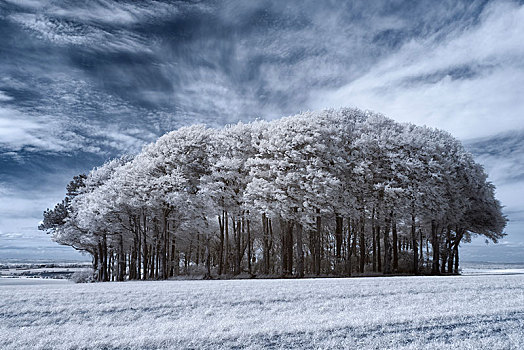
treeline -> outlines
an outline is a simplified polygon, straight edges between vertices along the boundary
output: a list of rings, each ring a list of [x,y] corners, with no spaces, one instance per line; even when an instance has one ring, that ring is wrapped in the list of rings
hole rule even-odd
[[[53,209],[46,210],[40,229],[49,231],[57,242],[92,254],[95,278],[100,281],[135,279],[164,279],[182,274],[203,275],[207,278],[238,275],[291,276],[322,275],[345,276],[367,273],[457,273],[459,265],[459,245],[478,233],[495,242],[504,235],[505,219],[485,171],[450,133],[431,128],[397,123],[380,115],[353,109],[344,109],[302,114],[269,122],[259,121],[213,129],[199,125],[181,128],[165,135],[133,157],[114,159],[84,175],[76,176],[67,187],[67,197]]]

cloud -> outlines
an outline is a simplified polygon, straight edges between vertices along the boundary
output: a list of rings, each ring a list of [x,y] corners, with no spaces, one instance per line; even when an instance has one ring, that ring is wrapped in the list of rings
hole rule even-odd
[[[6,92],[0,91],[0,102],[4,102],[13,100],[13,98],[5,93]]]
[[[13,151],[16,160],[16,152],[23,150],[33,152],[65,152],[77,150],[83,148],[82,138],[75,134],[67,131],[63,128],[60,121],[51,116],[41,115],[37,117],[21,113],[13,109],[0,107],[0,145],[3,155],[10,155]]]
[[[146,40],[138,34],[123,30],[114,30],[110,31],[96,26],[80,22],[75,22],[47,16],[39,13],[35,14],[31,13],[12,14],[11,19],[26,28],[33,31],[39,39],[46,40],[54,44],[61,45],[74,45],[101,52],[113,51],[116,52],[123,51],[148,53],[150,51]]]
[[[504,133],[489,137],[472,139],[465,142],[465,147],[475,155],[475,160],[484,165],[491,181],[501,185],[511,185],[517,182],[524,182],[524,129]]]
[[[88,4],[73,1],[68,2],[21,0],[7,0],[7,2],[28,12],[29,11],[43,13],[47,15],[66,20],[73,21],[106,25],[114,25],[123,26],[135,24],[156,19],[169,18],[179,13],[178,7],[171,4],[159,1],[143,1],[138,3],[134,2],[130,3],[101,0],[92,1]]]
[[[13,110],[0,107],[0,147],[10,150],[19,150],[23,147],[27,146],[32,147],[36,147],[47,150],[51,149],[56,151],[62,149],[34,135],[36,133],[43,130],[43,126],[39,124],[23,118],[19,113]]]
[[[524,73],[523,69],[524,47],[521,43],[524,33],[524,6],[502,2],[491,4],[481,13],[478,24],[436,33],[428,37],[410,40],[395,53],[389,55],[371,67],[367,73],[339,88],[329,91],[315,91],[312,95],[310,105],[314,108],[333,106],[354,105],[379,111],[398,120],[414,122],[443,128],[462,138],[483,136],[520,127],[523,107],[520,87],[524,84]]]

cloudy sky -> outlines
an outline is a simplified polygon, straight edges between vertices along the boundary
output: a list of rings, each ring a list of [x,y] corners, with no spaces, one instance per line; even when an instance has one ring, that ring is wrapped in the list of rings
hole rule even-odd
[[[345,106],[374,110],[394,119],[443,128],[462,140],[478,161],[484,165],[510,220],[507,237],[497,246],[478,240],[463,248],[463,259],[524,262],[524,69],[524,1],[293,1],[234,1],[164,2],[5,0],[0,3],[0,258],[83,259],[70,248],[58,246],[36,228],[44,210],[64,198],[66,184],[73,176],[118,155],[137,152],[142,145],[175,128],[197,122],[215,126],[258,118],[271,119],[304,111]]]

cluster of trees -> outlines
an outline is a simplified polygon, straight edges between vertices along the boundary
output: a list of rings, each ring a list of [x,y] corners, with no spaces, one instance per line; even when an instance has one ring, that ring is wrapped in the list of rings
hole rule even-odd
[[[341,109],[306,113],[273,121],[259,121],[214,129],[199,125],[182,128],[164,135],[137,155],[112,160],[84,175],[76,176],[68,186],[66,198],[53,209],[46,210],[40,229],[50,232],[57,242],[92,254],[95,277],[100,281],[134,279],[164,279],[181,274],[202,274],[206,276],[250,274],[283,276],[328,275],[348,276],[367,272],[458,273],[459,244],[478,233],[495,242],[504,235],[506,220],[483,169],[454,137],[446,132],[431,128],[399,123],[379,115],[354,109]]]

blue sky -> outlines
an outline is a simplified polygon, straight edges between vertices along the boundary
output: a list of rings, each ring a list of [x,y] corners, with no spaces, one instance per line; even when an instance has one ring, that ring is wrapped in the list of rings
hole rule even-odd
[[[0,258],[72,259],[80,256],[69,248],[58,246],[36,229],[43,210],[62,200],[68,180],[111,157],[139,151],[142,145],[177,127],[199,122],[217,126],[242,120],[271,119],[304,111],[332,107],[351,106],[378,111],[393,119],[443,128],[462,140],[485,167],[510,220],[506,238],[497,247],[479,240],[463,247],[463,258],[470,260],[524,261],[524,75],[524,5],[522,1],[378,1],[368,2],[204,1],[195,3],[151,1],[142,2],[14,0],[0,2]]]

